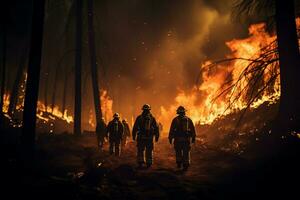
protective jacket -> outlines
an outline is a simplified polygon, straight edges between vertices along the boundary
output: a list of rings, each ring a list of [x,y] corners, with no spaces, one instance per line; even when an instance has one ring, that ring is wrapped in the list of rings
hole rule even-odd
[[[180,115],[176,117],[172,121],[169,133],[169,140],[175,139],[175,141],[178,140],[186,140],[192,138],[193,142],[194,141],[196,136],[195,129],[194,125],[192,121],[189,117]]]
[[[142,113],[142,114],[138,116],[133,127],[132,135],[133,139],[139,141],[139,140],[148,139],[153,140],[153,136],[157,142],[159,138],[159,129],[156,120],[152,115],[151,113]]]
[[[107,129],[107,133],[110,141],[118,141],[122,139],[124,131],[123,125],[120,120],[114,119],[113,120],[109,122]]]

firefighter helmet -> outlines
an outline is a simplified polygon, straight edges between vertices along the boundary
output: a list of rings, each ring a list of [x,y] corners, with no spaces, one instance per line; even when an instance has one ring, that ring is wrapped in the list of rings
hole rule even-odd
[[[119,113],[115,113],[113,116],[113,118],[115,118],[119,119],[120,117]]]
[[[143,111],[147,110],[151,110],[151,108],[149,104],[145,104],[144,106],[143,104],[142,110],[145,110]]]
[[[183,114],[187,111],[186,110],[183,106],[179,106],[176,111],[178,115],[179,114]]]

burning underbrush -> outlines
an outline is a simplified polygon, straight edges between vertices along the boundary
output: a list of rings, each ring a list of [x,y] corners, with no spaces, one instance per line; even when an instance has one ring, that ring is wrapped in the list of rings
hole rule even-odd
[[[37,131],[40,132],[45,132],[49,133],[60,132],[63,130],[70,132],[72,131],[73,123],[73,116],[69,115],[67,110],[63,111],[65,112],[60,111],[58,106],[54,106],[53,108],[50,106],[46,106],[40,101],[38,101],[37,108]],[[9,100],[9,95],[5,95],[4,110],[5,116],[7,117],[8,121],[8,125],[15,128],[22,127],[22,123],[23,107],[24,102],[19,103],[11,116],[7,113],[10,101]]]
[[[37,119],[37,132],[48,133],[52,134],[55,133],[62,133],[60,132],[68,133],[72,133],[74,124],[73,114],[72,116],[66,108],[63,112],[58,105],[46,105],[41,101],[37,101],[37,111],[36,115]],[[4,104],[3,111],[8,120],[8,125],[15,128],[22,127],[22,118],[24,106],[24,91],[18,98],[18,102],[13,112],[9,116],[8,111],[10,103],[10,95],[5,93],[4,97]],[[101,102],[101,106],[103,113],[104,119],[110,119],[113,114],[112,107],[113,101],[109,96],[106,90],[102,90],[100,93]],[[87,121],[82,120],[84,131],[95,130],[95,123],[94,114],[90,109],[89,117]]]
[[[174,103],[168,106],[161,106],[160,111],[159,119],[164,125],[168,127],[171,119],[179,105],[184,106],[188,111],[188,115],[197,125],[198,133],[209,141],[213,141],[226,135],[240,138],[246,135],[252,135],[262,129],[270,121],[275,117],[280,96],[280,83],[279,74],[280,74],[276,39],[276,35],[266,31],[266,25],[262,23],[250,25],[249,30],[249,37],[240,39],[236,39],[226,42],[226,45],[231,52],[224,59],[217,61],[206,60],[201,66],[199,74],[194,88],[189,91],[180,90],[174,100]],[[296,18],[297,27],[300,27],[300,19]],[[235,145],[240,146],[237,142]]]
[[[272,135],[272,131],[270,126],[278,109],[278,104],[272,104],[264,103],[257,108],[249,110],[244,116],[238,127],[237,124],[240,119],[241,115],[244,110],[226,115],[216,120],[210,124],[203,124],[197,123],[196,128],[198,135],[198,140],[205,146],[212,148],[217,149],[228,152],[237,153],[239,154],[244,152],[248,146],[253,144],[253,142],[260,142],[261,139]]]
[[[216,120],[230,114],[239,112],[245,109],[254,109],[265,103],[270,104],[278,102],[280,95],[280,86],[278,57],[276,43],[276,36],[269,34],[266,30],[265,23],[251,25],[249,28],[249,37],[242,39],[234,39],[225,43],[231,52],[225,59],[215,62],[208,60],[201,65],[199,74],[194,88],[190,91],[180,91],[175,99],[175,103],[168,107],[161,106],[161,110],[160,121],[167,125],[170,118],[169,115],[175,113],[176,108],[180,105],[185,106],[189,112],[189,116],[196,122],[203,124],[212,124]]]

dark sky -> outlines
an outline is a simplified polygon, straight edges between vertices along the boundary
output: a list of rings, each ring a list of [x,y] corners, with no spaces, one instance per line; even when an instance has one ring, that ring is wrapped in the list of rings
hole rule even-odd
[[[231,18],[232,4],[233,0],[95,0],[95,24],[97,55],[101,87],[107,89],[114,102],[113,109],[128,118],[133,114],[138,114],[143,103],[151,103],[154,113],[158,112],[161,105],[166,106],[173,102],[178,90],[190,90],[194,85],[202,63],[208,59],[220,59],[229,52],[224,42],[236,38],[247,36],[247,24],[234,22]],[[59,68],[59,88],[56,103],[61,107],[62,90],[66,72],[69,92],[68,97],[68,108],[72,114],[73,107],[74,83],[73,79],[74,53],[65,53],[74,49],[74,13],[71,0],[47,0],[44,34],[43,56],[40,87],[40,100],[45,101],[45,88],[47,84],[47,100],[51,100],[55,70]],[[30,1],[18,0],[10,1],[8,18],[9,50],[8,49],[9,87],[11,87],[22,50],[28,43],[32,10]],[[91,85],[89,65],[89,54],[87,46],[87,13],[86,3],[84,3],[83,11],[84,17],[83,34],[83,91],[84,95],[83,104],[83,109],[87,111],[92,110]],[[90,113],[84,112],[85,117]],[[49,83],[45,84],[48,78]]]

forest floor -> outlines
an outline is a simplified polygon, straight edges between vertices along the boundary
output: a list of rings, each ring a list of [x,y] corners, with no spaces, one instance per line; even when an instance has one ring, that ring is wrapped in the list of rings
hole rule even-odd
[[[239,153],[228,152],[209,144],[202,144],[199,140],[192,146],[191,153],[192,162],[188,171],[184,172],[176,168],[174,150],[166,138],[162,138],[155,146],[154,155],[154,163],[150,169],[137,169],[136,162],[136,145],[133,141],[129,141],[119,157],[108,154],[108,147],[106,143],[103,153],[99,151],[96,145],[96,138],[92,133],[76,137],[68,134],[39,134],[37,140],[37,152],[35,165],[29,169],[20,168],[15,156],[20,149],[13,148],[9,142],[4,142],[2,133],[2,159],[5,160],[2,180],[7,185],[2,189],[12,198],[22,195],[24,197],[50,199],[56,198],[91,199],[214,199],[245,199],[278,197],[280,195],[286,199],[292,195],[297,193],[299,184],[293,184],[293,180],[298,181],[299,175],[298,153],[299,141],[286,142],[279,148],[275,147],[274,141],[269,140],[258,142],[249,146],[247,152]]]

